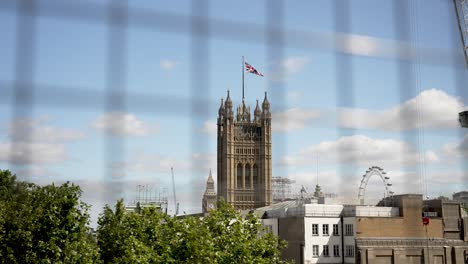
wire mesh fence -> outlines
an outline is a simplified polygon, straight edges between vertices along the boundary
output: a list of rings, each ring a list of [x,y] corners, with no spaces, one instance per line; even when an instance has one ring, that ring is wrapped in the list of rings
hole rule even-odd
[[[176,136],[167,138],[173,148],[185,148],[191,153],[209,153],[216,141],[209,137],[200,137],[199,130],[204,121],[212,119],[219,103],[216,98],[224,96],[226,88],[217,87],[212,79],[225,70],[217,57],[221,56],[216,45],[236,45],[245,49],[254,46],[263,51],[266,70],[277,77],[288,75],[287,70],[274,63],[287,60],[290,49],[302,52],[316,52],[335,57],[329,67],[334,83],[326,87],[334,87],[335,105],[326,106],[337,111],[336,121],[356,118],[345,110],[359,108],[363,94],[359,87],[365,79],[356,67],[358,60],[378,66],[384,64],[394,65],[397,86],[393,90],[383,91],[382,97],[397,97],[402,104],[427,89],[422,66],[439,67],[454,74],[449,78],[455,88],[452,95],[467,99],[466,64],[461,54],[463,47],[457,42],[449,49],[426,45],[427,40],[420,36],[423,22],[430,24],[427,14],[421,14],[428,4],[444,5],[446,11],[444,29],[448,31],[451,39],[459,39],[454,1],[393,1],[388,6],[391,10],[368,10],[364,12],[378,12],[389,17],[394,25],[385,25],[391,33],[372,35],[355,31],[356,16],[355,3],[351,1],[334,1],[313,5],[310,14],[315,14],[323,9],[330,11],[331,31],[317,30],[314,24],[291,26],[286,20],[295,14],[289,10],[296,5],[282,0],[265,1],[253,11],[261,14],[257,20],[225,19],[212,7],[216,4],[208,0],[183,2],[180,12],[165,10],[160,2],[149,8],[141,7],[131,1],[71,1],[31,0],[11,1],[0,2],[0,14],[11,22],[11,34],[3,33],[2,39],[13,44],[11,59],[2,63],[12,74],[0,80],[0,105],[11,114],[9,120],[32,119],[44,109],[54,112],[68,111],[77,112],[94,110],[109,113],[124,113],[128,112],[165,117],[174,120],[189,120],[189,125],[173,128],[189,137],[190,144],[179,147]],[[41,41],[49,37],[43,29],[50,21],[72,31],[77,24],[97,31],[81,37],[99,39],[99,45],[92,54],[100,53],[99,59],[79,63],[99,64],[101,71],[90,76],[99,76],[98,88],[82,87],[79,82],[71,78],[56,81],[36,81],[46,59],[54,54],[43,54]],[[135,89],[135,75],[132,71],[135,45],[132,36],[142,32],[154,39],[155,51],[165,46],[164,37],[186,42],[185,49],[179,51],[187,62],[186,69],[187,88],[171,94],[172,87],[167,87],[163,79],[152,80],[156,87],[150,90]],[[411,124],[405,124],[407,116],[401,116],[400,126],[409,128],[388,128],[413,146],[417,162],[416,168],[405,161],[408,149],[400,148],[402,171],[415,171],[413,176],[404,178],[401,184],[419,182],[417,191],[428,195],[427,170],[429,144],[426,139],[424,103],[416,98],[417,111],[410,119]],[[131,162],[133,154],[125,137],[105,136],[103,140],[104,154],[98,165],[110,183],[115,180],[115,162]],[[33,131],[13,131],[7,157],[3,161],[15,166],[21,153],[23,164],[34,164],[37,149],[31,145],[21,145],[25,138],[34,138]],[[349,175],[360,175],[359,166],[351,168],[348,164],[360,164],[363,158],[356,153],[349,154],[349,148],[338,148],[337,173],[342,176],[332,192],[346,193]],[[287,78],[266,78],[264,90],[271,92],[271,102],[276,112],[286,111],[291,104],[288,100],[288,91],[293,89]],[[186,202],[197,198],[202,191],[199,171],[206,170],[206,164],[192,156],[191,165],[184,176],[189,180],[180,181],[194,188],[187,188]],[[277,131],[274,140],[274,154],[288,156],[291,136]],[[360,133],[359,126],[336,125],[336,138],[351,137]],[[466,182],[466,150],[458,149],[462,156],[458,170],[463,176],[458,179]],[[122,192],[134,189],[116,181],[112,190],[117,198]],[[290,163],[277,170],[280,174],[294,175],[296,171],[294,163]],[[318,96],[323,93],[319,88],[320,83],[303,83],[304,87],[311,87]],[[57,59],[63,65],[75,63],[65,56]],[[458,138],[462,142],[465,134],[461,129]],[[240,73],[230,73],[232,79],[239,77]],[[57,38],[56,45],[61,46],[64,40]],[[309,122],[306,127],[321,126]],[[307,72],[319,79],[317,72]],[[227,81],[226,86],[232,85],[232,81]],[[374,164],[360,165],[365,168]],[[382,98],[371,98],[377,102]],[[456,117],[457,113],[448,113]]]

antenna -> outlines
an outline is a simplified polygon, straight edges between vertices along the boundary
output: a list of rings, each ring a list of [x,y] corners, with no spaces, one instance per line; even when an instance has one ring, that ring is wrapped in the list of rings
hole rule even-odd
[[[316,178],[317,184],[316,182],[317,186],[319,184],[319,180],[318,167],[318,151],[316,154]]]
[[[175,183],[174,178],[174,174],[173,167],[171,167],[172,181],[173,188],[173,192],[174,204],[175,216],[177,216],[178,212],[178,208],[179,206],[177,202],[176,196]]]

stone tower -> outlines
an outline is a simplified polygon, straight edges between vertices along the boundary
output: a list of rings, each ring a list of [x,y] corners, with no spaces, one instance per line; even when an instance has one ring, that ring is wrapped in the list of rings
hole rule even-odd
[[[205,192],[203,196],[202,205],[202,212],[205,213],[214,208],[215,208],[216,204],[217,196],[214,187],[214,181],[212,176],[211,169],[206,184],[206,188]]]
[[[250,107],[246,106],[244,98],[238,107],[236,116],[234,115],[232,102],[228,90],[226,101],[221,100],[218,116],[217,125],[217,172],[218,198],[222,198],[237,209],[244,210],[270,205],[272,200],[271,186],[272,170],[271,162],[272,158],[271,118],[270,107],[266,91],[261,110],[258,101],[254,111],[253,120],[251,118],[250,111]]]

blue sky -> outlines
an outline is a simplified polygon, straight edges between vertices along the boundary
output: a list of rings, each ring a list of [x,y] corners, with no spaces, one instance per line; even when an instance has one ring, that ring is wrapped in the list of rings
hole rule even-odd
[[[194,61],[191,34],[162,27],[138,27],[131,23],[127,31],[125,81],[128,96],[126,108],[111,113],[106,108],[104,94],[107,88],[108,46],[108,27],[105,23],[43,16],[36,19],[34,28],[36,33],[33,82],[36,86],[33,115],[25,119],[13,116],[12,83],[15,79],[16,19],[14,9],[0,9],[0,31],[3,37],[0,43],[0,80],[6,96],[0,103],[0,167],[10,169],[21,178],[42,184],[70,180],[82,186],[84,199],[93,205],[92,213],[94,221],[102,206],[121,197],[130,202],[134,199],[136,185],[143,184],[171,189],[170,166],[175,168],[177,192],[182,212],[192,213],[201,211],[201,198],[210,168],[216,173],[216,117],[220,99],[230,88],[235,106],[241,102],[241,56],[264,74],[264,78],[245,74],[246,100],[253,110],[256,98],[262,100],[264,91],[268,91],[273,112],[274,133],[273,150],[273,176],[287,176],[296,181],[295,190],[303,185],[312,190],[317,178],[316,161],[318,157],[318,178],[325,192],[336,193],[348,201],[356,198],[361,176],[369,166],[382,166],[392,179],[394,193],[421,192],[421,172],[427,180],[427,196],[447,195],[466,188],[466,158],[468,139],[464,130],[457,127],[457,113],[467,106],[466,90],[467,70],[446,62],[451,54],[455,54],[457,63],[464,63],[451,1],[413,1],[410,7],[410,41],[399,40],[396,33],[395,16],[400,20],[401,10],[395,10],[391,1],[349,1],[350,21],[349,32],[336,32],[333,1],[284,2],[284,28],[288,30],[281,56],[277,59],[270,56],[264,32],[257,35],[250,34],[267,23],[266,1],[210,1],[208,17],[214,21],[210,26],[216,33],[203,43],[207,57],[202,61]],[[191,1],[130,1],[131,10],[156,11],[177,16],[191,15]],[[401,95],[399,68],[401,60],[393,50],[400,48],[407,51],[416,46],[420,52],[419,62],[412,65],[414,84]],[[341,51],[349,55],[351,80],[344,88],[353,90],[351,107],[338,107],[337,69],[343,58]],[[206,99],[207,115],[194,116],[190,98]],[[371,179],[368,188],[369,198],[379,199],[384,188],[378,179]],[[193,78],[206,78],[207,92],[193,94]],[[248,37],[231,36],[223,31],[223,23],[231,23]],[[109,156],[106,143],[122,142],[123,148]],[[30,149],[33,155],[29,160],[24,157],[23,149]],[[339,47],[334,46],[334,37],[345,39]],[[202,76],[193,76],[194,67],[201,67]],[[314,41],[300,42],[299,37],[314,37]],[[73,105],[73,94],[90,100],[77,99]],[[32,131],[32,136],[23,135],[20,131]],[[39,1],[39,6],[44,6],[51,1]],[[11,146],[18,150],[12,155],[9,151]],[[108,1],[99,1],[98,6],[105,5]],[[168,210],[173,210],[171,197]]]

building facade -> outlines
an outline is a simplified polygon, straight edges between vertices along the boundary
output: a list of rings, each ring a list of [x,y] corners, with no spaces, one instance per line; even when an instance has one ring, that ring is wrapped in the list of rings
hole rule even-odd
[[[213,179],[211,169],[206,184],[206,189],[203,196],[202,203],[202,210],[203,214],[208,212],[216,207],[216,203],[217,197],[216,192],[214,186],[214,181]]]
[[[261,110],[257,99],[257,103],[252,119],[250,112],[250,107],[247,106],[243,97],[241,104],[237,108],[237,112],[234,116],[233,104],[228,91],[227,97],[225,102],[221,98],[221,104],[219,108],[217,124],[217,184],[218,198],[221,198],[239,210],[244,210],[256,208],[271,204],[272,198],[272,189],[271,185],[272,175],[272,145],[270,104],[267,98],[266,91]]]
[[[376,206],[346,205],[318,204],[302,204],[298,201],[291,201],[283,202],[254,210],[261,213],[262,221],[268,230],[287,242],[288,246],[282,252],[282,258],[297,263],[348,263],[371,264],[424,264],[463,264],[468,263],[468,217],[459,202],[436,200],[422,200],[422,195],[414,194],[391,196],[383,200]],[[429,225],[423,224],[423,217],[429,217]]]
[[[391,217],[380,217],[360,216],[355,218],[357,231],[356,237],[357,263],[368,264],[400,264],[424,263],[431,264],[435,263],[446,264],[463,264],[468,262],[468,241],[466,225],[466,217],[461,209],[460,204],[452,201],[430,200],[422,201],[422,195],[413,194],[398,195],[384,199],[380,204],[389,204],[399,209],[399,215]],[[423,225],[422,217],[429,217],[429,224]]]
[[[316,263],[355,263],[355,238],[356,234],[354,210],[350,210],[342,205],[312,204],[299,204],[283,208],[275,209],[273,204],[272,209],[266,207],[262,222],[272,233],[276,234],[288,243],[288,247],[282,250],[282,259],[299,263],[305,263],[309,264]]]

